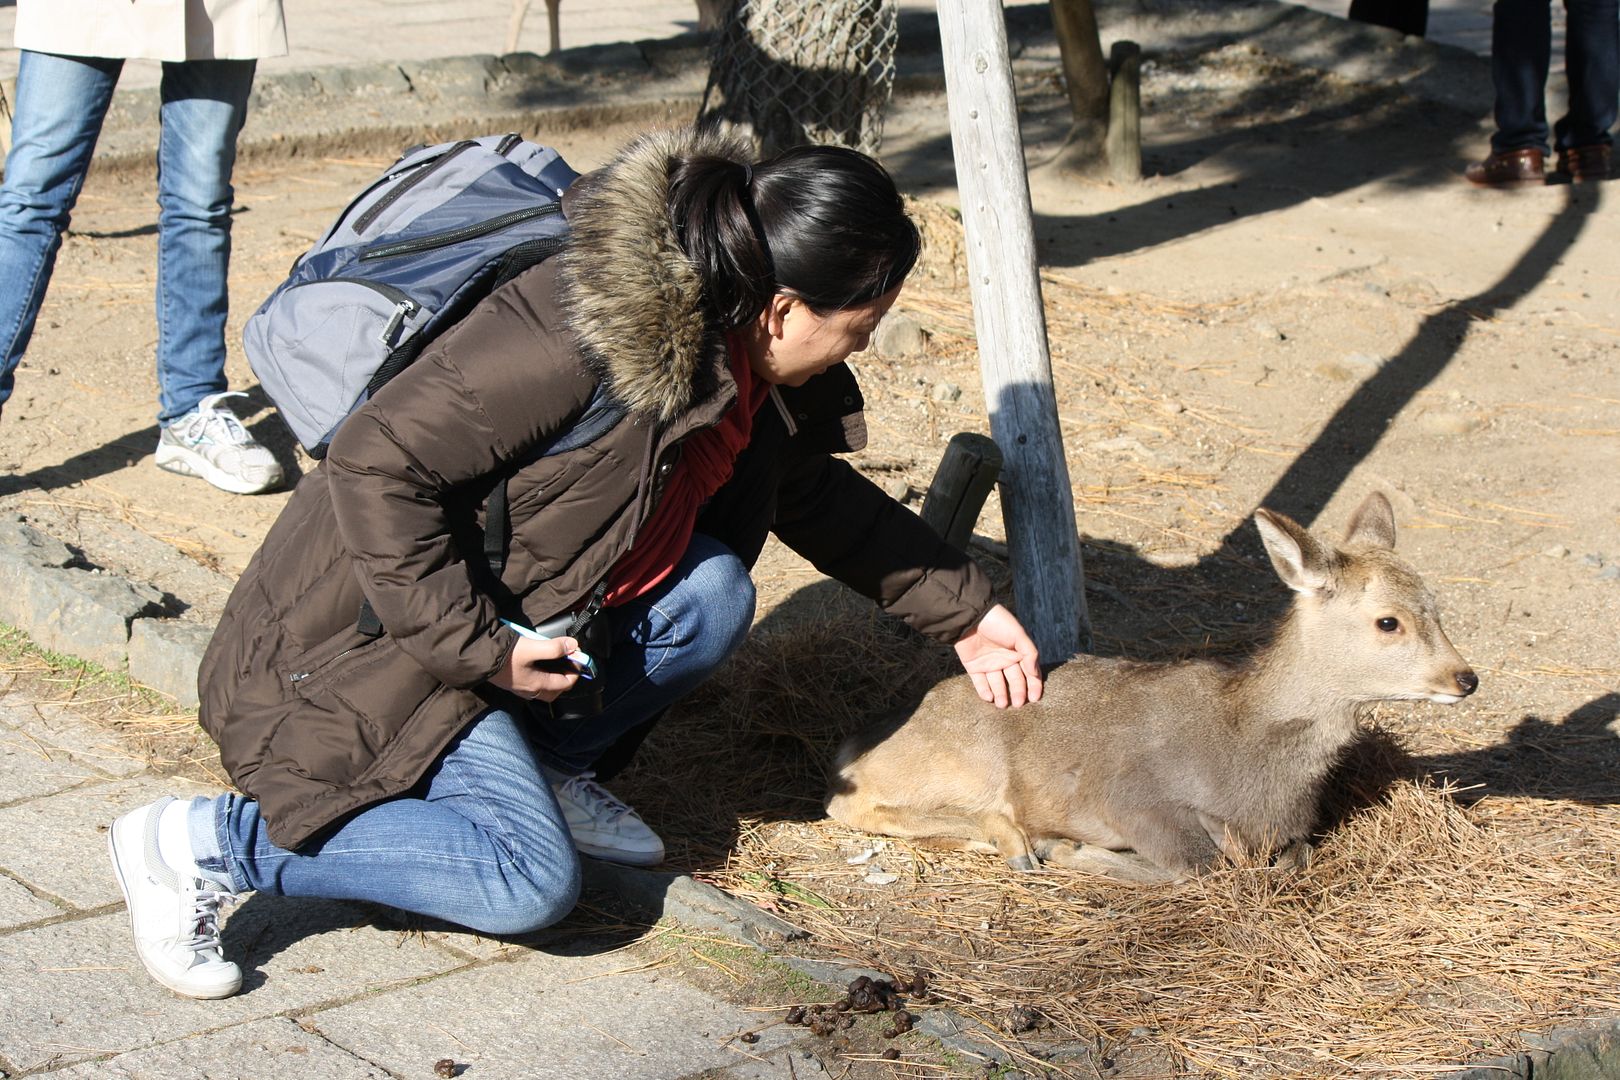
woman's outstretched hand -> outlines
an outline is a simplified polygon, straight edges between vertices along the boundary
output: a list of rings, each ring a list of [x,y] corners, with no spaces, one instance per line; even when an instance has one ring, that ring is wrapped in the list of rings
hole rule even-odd
[[[542,640],[519,637],[503,668],[490,677],[489,682],[522,698],[550,702],[573,686],[578,679],[565,657],[580,647],[574,638],[564,637]]]
[[[1017,706],[1040,699],[1043,688],[1037,648],[1015,616],[1002,605],[997,604],[984,615],[979,624],[955,645],[957,654],[981,698],[999,708]]]

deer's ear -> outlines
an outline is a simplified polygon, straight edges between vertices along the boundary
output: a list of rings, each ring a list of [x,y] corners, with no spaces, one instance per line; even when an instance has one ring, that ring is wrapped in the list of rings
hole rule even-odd
[[[1331,577],[1327,554],[1305,529],[1289,517],[1262,508],[1256,511],[1255,522],[1274,568],[1281,579],[1289,588],[1302,593],[1322,590],[1330,583]]]
[[[1395,545],[1396,535],[1393,511],[1388,499],[1381,493],[1374,492],[1368,495],[1352,516],[1346,534],[1346,546],[1362,546],[1392,550]]]

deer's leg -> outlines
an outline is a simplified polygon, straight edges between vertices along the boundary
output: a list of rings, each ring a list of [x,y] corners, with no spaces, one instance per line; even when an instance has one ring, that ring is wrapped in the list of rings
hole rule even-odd
[[[1080,844],[1067,840],[1047,840],[1037,844],[1037,850],[1043,860],[1067,868],[1074,869],[1119,881],[1134,883],[1162,883],[1178,880],[1178,875],[1133,852],[1119,852],[1091,845]]]
[[[1314,848],[1308,840],[1300,839],[1286,846],[1275,855],[1273,865],[1276,870],[1303,870],[1310,865]]]
[[[1037,866],[1025,834],[1010,817],[997,813],[973,815],[945,808],[924,810],[891,805],[877,805],[865,809],[855,817],[838,816],[855,827],[882,834],[916,839],[960,841],[957,849],[1000,853],[1015,870],[1034,871]]]
[[[1190,808],[1163,801],[1143,802],[1133,806],[1116,807],[1117,830],[1135,852],[1178,877],[1213,866],[1221,860],[1222,850],[1201,822],[1198,814]]]

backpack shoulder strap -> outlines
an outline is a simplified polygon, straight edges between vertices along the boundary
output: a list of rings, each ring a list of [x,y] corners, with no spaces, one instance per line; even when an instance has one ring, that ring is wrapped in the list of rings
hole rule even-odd
[[[507,468],[493,489],[486,504],[483,552],[494,577],[498,582],[505,567],[509,534],[507,484],[510,476],[523,467],[542,458],[575,450],[592,443],[617,425],[628,411],[624,405],[610,397],[602,382],[598,379],[586,408],[574,424],[552,441],[538,445]]]
[[[585,409],[573,425],[550,442],[540,444],[506,468],[492,489],[486,502],[483,553],[494,580],[499,582],[507,561],[509,536],[508,481],[513,473],[537,460],[583,447],[595,441],[614,427],[629,411],[623,404],[611,398],[599,379]],[[386,631],[368,600],[362,597],[356,627],[357,631],[371,637],[379,636]],[[596,606],[600,605],[600,584],[593,592]]]

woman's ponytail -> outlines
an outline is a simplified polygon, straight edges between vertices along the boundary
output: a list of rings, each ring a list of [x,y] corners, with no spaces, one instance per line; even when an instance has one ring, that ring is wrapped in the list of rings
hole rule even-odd
[[[916,263],[921,238],[891,178],[878,162],[858,152],[838,147],[806,145],[754,165],[722,153],[696,154],[676,161],[671,170],[667,204],[682,246],[703,279],[705,297],[723,330],[736,329],[756,318],[776,292],[789,291],[820,315],[868,303],[898,287]]]
[[[766,305],[776,290],[769,251],[763,241],[752,202],[753,166],[720,156],[702,155],[678,160],[671,170],[668,197],[669,211],[684,249],[704,280],[704,294],[724,330],[733,330],[752,320]]]

